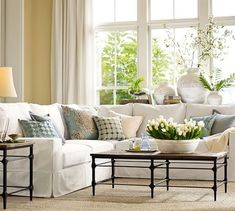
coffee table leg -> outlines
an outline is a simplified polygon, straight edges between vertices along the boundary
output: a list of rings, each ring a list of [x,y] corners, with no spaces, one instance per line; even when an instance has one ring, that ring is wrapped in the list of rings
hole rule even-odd
[[[213,188],[214,194],[214,201],[216,201],[217,197],[217,160],[214,160],[214,165],[212,169],[214,174],[214,184]]]
[[[2,162],[3,166],[3,190],[2,194],[3,202],[3,208],[6,209],[7,201],[7,195],[8,197],[7,190],[7,162],[8,164],[7,155],[7,151],[5,148],[3,151],[3,158],[1,162]]]
[[[169,164],[170,164],[169,160],[166,160],[166,182],[167,192],[169,189],[169,180],[170,182],[169,175]]]
[[[114,158],[112,158],[111,161],[112,169],[110,170],[112,170],[111,174],[112,184],[112,188],[114,188],[115,180],[115,164],[114,166],[115,162]]]
[[[155,160],[151,159],[150,172],[151,170],[151,182],[149,186],[151,189],[151,198],[155,197],[154,196],[154,186],[155,188],[154,181],[154,161]]]
[[[95,177],[95,170],[96,166],[95,161],[95,157],[92,156],[92,195],[95,196],[95,184],[96,186]]]
[[[224,183],[225,193],[227,193],[227,155],[224,159]]]
[[[29,187],[30,195],[30,199],[32,202],[33,194],[33,157],[34,159],[33,150],[33,146],[34,145],[30,146],[30,153],[29,157],[30,167],[30,176]]]

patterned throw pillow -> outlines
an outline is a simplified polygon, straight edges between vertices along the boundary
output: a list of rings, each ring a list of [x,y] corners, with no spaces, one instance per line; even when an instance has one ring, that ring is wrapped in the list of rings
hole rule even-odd
[[[92,117],[98,113],[95,110],[91,109],[84,109],[82,110],[73,108],[66,106],[61,106],[63,111],[63,113],[67,127],[68,127],[69,134],[71,139],[96,140],[97,140],[98,136],[98,132],[95,124]]]
[[[208,116],[196,117],[191,117],[191,119],[197,122],[202,121],[203,121],[205,125],[202,129],[202,133],[201,138],[204,137],[211,135],[211,131],[216,118],[216,115],[212,115]]]
[[[46,114],[42,116],[40,115],[34,114],[33,112],[29,111],[29,114],[32,120],[35,121],[41,122],[46,121],[51,121],[53,125],[55,130],[58,135],[62,140],[62,144],[65,144],[66,140],[65,142],[65,139],[61,133],[59,129],[50,117],[50,114]]]
[[[22,129],[24,137],[41,137],[50,138],[54,137],[55,138],[59,138],[58,134],[57,134],[53,125],[51,122],[52,121],[42,121],[42,122],[30,120],[18,120]]]
[[[99,140],[121,140],[125,139],[121,123],[121,118],[119,117],[101,117],[95,116],[93,118],[97,126],[99,135]]]

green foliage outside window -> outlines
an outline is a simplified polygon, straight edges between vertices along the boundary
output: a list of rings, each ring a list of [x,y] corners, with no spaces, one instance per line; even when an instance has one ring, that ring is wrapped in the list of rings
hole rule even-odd
[[[137,79],[137,39],[136,32],[129,31],[125,32],[119,31],[121,32],[110,32],[108,36],[101,54],[102,80],[102,86],[126,87],[126,89],[121,88],[117,90],[103,90],[99,91],[100,97],[100,104],[119,104],[121,99],[130,99],[133,97],[128,94],[128,86],[133,83],[133,81]],[[166,52],[159,47],[157,39],[153,39],[152,48],[152,64],[153,84],[157,84],[163,80],[167,77],[165,73],[167,72],[170,63],[170,59]],[[116,99],[116,103],[114,100],[114,95]]]

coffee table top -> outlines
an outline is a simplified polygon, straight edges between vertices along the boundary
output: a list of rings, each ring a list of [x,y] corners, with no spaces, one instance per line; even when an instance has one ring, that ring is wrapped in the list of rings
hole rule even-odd
[[[116,150],[112,151],[96,153],[91,153],[91,156],[97,158],[105,158],[124,159],[150,159],[167,160],[165,159],[174,160],[215,160],[223,158],[227,155],[227,152],[211,153],[183,153],[179,154],[167,153],[161,153],[157,151],[155,152],[145,152],[147,153],[141,152],[126,152],[125,150],[121,151],[117,151]]]

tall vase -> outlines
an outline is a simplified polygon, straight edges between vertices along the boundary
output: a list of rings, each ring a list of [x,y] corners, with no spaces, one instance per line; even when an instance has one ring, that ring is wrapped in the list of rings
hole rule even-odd
[[[210,93],[207,98],[207,103],[211,105],[221,105],[222,103],[222,95],[218,93],[220,92],[217,91],[214,91],[210,92]]]
[[[182,102],[189,103],[204,103],[207,95],[208,94],[207,90],[203,87],[199,80],[199,69],[197,68],[189,68],[187,74],[184,75],[180,77],[177,83],[177,91],[179,96],[180,94],[182,101]]]

